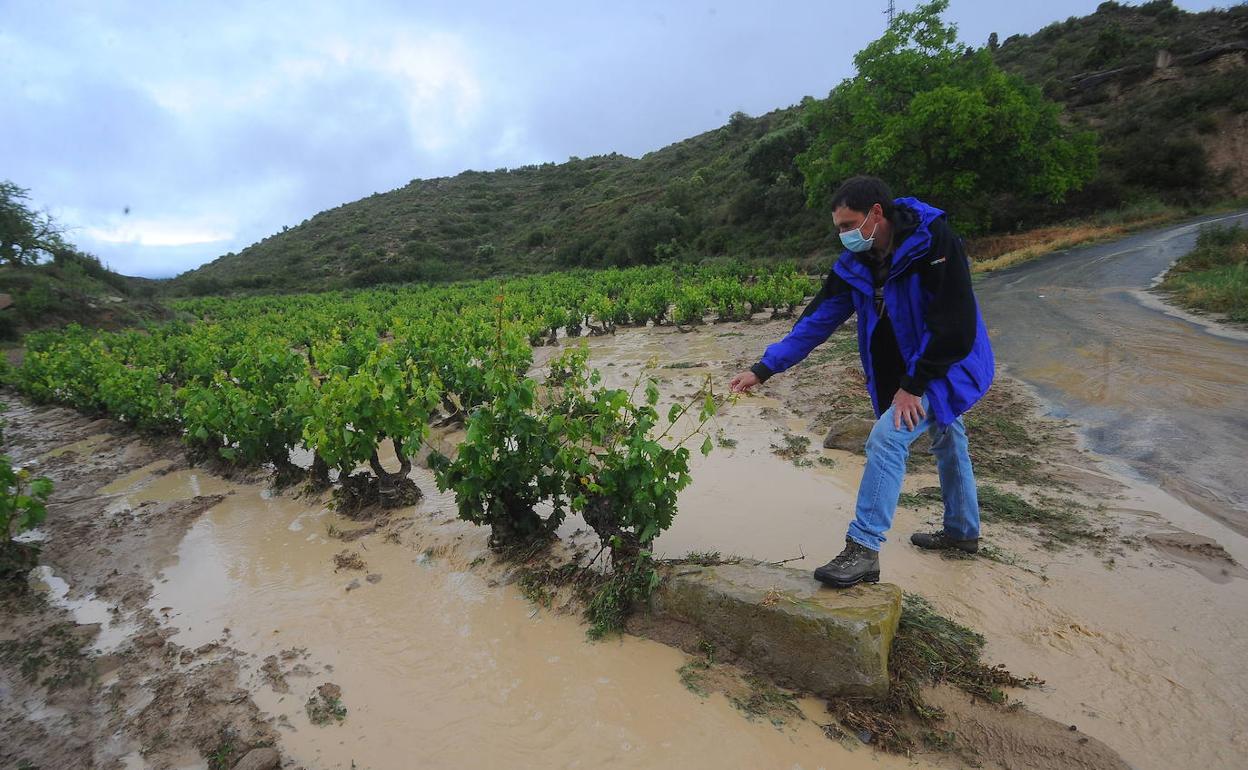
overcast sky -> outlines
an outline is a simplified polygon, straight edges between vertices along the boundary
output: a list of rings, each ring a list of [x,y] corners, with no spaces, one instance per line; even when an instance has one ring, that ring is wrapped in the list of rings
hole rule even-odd
[[[871,0],[680,2],[352,2],[76,2],[0,0],[0,177],[30,189],[32,201],[70,227],[69,239],[124,273],[157,277],[174,275],[339,204],[425,178],[619,151],[634,157],[722,124],[735,109],[756,115],[826,93],[852,71],[851,55],[883,30],[885,1]],[[993,30],[1004,38],[1096,9],[1097,0],[1049,0],[1043,3],[953,0],[950,15],[965,42],[981,45]],[[1179,2],[1190,11],[1228,3]]]

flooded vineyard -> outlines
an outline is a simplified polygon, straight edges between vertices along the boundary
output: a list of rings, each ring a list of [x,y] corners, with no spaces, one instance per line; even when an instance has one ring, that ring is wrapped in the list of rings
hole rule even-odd
[[[722,694],[701,695],[684,685],[677,671],[691,658],[675,648],[629,635],[589,643],[580,617],[526,599],[511,568],[491,555],[484,530],[456,519],[453,498],[438,492],[427,469],[411,471],[424,496],[418,504],[366,522],[339,517],[322,496],[272,491],[263,478],[225,478],[186,464],[173,443],[149,443],[121,429],[65,412],[14,405],[8,428],[21,461],[59,479],[46,530],[45,563],[33,580],[54,608],[90,625],[100,693],[93,727],[69,728],[66,706],[24,695],[26,739],[69,729],[91,748],[97,767],[208,767],[194,721],[249,724],[237,740],[254,745],[274,742],[291,768],[466,767],[706,767],[863,768],[958,766],[960,759],[935,751],[911,758],[883,754],[855,740],[830,740],[821,728],[830,718],[822,701],[800,698],[784,721],[753,717]],[[883,552],[884,579],[927,598],[943,613],[985,634],[989,660],[1045,680],[1042,688],[1009,693],[1030,710],[1098,738],[1137,768],[1234,767],[1248,745],[1244,571],[1248,550],[1234,532],[1153,487],[1116,476],[1073,445],[1046,459],[1066,500],[1082,505],[1098,535],[1084,544],[1056,547],[1026,528],[989,524],[985,535],[995,557],[952,561],[911,549],[904,537],[940,517],[918,492],[936,483],[932,469],[920,465],[907,479],[908,497]],[[830,401],[853,375],[839,359],[810,360],[792,379],[722,408],[714,425],[718,445],[708,457],[695,457],[676,523],[655,544],[660,558],[713,551],[813,569],[839,551],[863,460],[852,452],[822,448],[822,423],[810,404]],[[589,340],[592,362],[612,385],[627,383],[649,365],[667,401],[686,397],[709,378],[718,387],[788,325],[780,321],[713,325],[688,334],[669,328],[630,329]],[[574,518],[560,528],[568,547],[595,548],[593,536]]]

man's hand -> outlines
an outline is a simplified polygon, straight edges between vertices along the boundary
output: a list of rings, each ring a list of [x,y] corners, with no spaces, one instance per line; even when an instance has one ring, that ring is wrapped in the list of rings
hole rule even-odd
[[[730,392],[735,393],[747,392],[753,387],[760,384],[760,380],[752,371],[746,370],[734,376],[730,382]]]
[[[895,429],[900,429],[903,419],[909,430],[914,430],[915,426],[925,417],[925,411],[921,402],[921,397],[910,393],[903,389],[898,389],[893,401]]]

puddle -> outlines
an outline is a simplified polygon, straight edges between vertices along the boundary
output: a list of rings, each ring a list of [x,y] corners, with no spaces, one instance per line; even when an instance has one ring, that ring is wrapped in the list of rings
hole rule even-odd
[[[72,614],[75,622],[81,625],[99,624],[99,630],[91,647],[93,651],[102,654],[114,651],[130,636],[137,632],[137,625],[120,618],[111,605],[92,596],[74,599],[68,598],[70,587],[65,580],[55,575],[49,566],[41,565],[32,570],[28,578],[33,588],[43,593],[51,604],[64,608]]]
[[[168,465],[168,461],[162,460],[137,471],[133,472],[114,481],[99,490],[99,495],[116,495],[117,499],[112,506],[134,508],[144,503],[153,502],[157,503],[178,501],[201,495],[228,494],[237,487],[233,483],[198,469],[189,469],[162,475],[155,475],[156,471]]]
[[[38,460],[43,461],[61,456],[69,453],[86,454],[109,438],[109,434],[103,433],[91,435],[87,438],[54,449],[39,456]]]
[[[173,460],[161,459],[154,462],[138,468],[119,477],[100,489],[97,493],[103,496],[134,491],[139,488],[146,486],[159,477],[161,471],[173,464]]]
[[[260,685],[254,696],[261,709],[286,718],[294,730],[283,730],[283,751],[297,762],[315,767],[463,767],[472,766],[567,767],[753,766],[866,768],[915,767],[911,761],[848,749],[828,741],[812,721],[783,728],[749,722],[720,695],[704,700],[685,690],[676,674],[686,656],[664,645],[630,637],[591,645],[577,619],[538,611],[515,590],[465,569],[484,549],[484,533],[457,522],[443,526],[445,541],[459,545],[432,559],[423,550],[373,539],[351,543],[321,538],[310,540],[288,525],[316,512],[305,503],[284,497],[264,499],[257,489],[241,489],[205,514],[191,529],[151,601],[151,607],[173,606],[174,641],[191,647],[220,638],[228,626],[230,644],[250,654],[251,666],[284,650],[307,650],[297,658],[311,669],[310,676],[288,675],[289,694]],[[325,681],[340,685],[348,719],[340,725],[312,726],[303,705],[310,693]],[[334,573],[332,555],[345,547],[356,550],[380,579],[346,592],[348,582],[366,571]],[[449,502],[433,493],[427,501],[404,513],[419,522]],[[415,473],[421,489],[434,490],[427,473]],[[342,530],[359,525],[331,517]]]
[[[17,535],[12,538],[14,542],[28,543],[37,542],[46,542],[48,539],[48,535],[45,531],[38,529],[31,529]]]

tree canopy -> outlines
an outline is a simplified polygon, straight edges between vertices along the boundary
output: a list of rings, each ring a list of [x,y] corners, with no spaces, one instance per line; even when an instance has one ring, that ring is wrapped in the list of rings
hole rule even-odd
[[[1,181],[0,186],[0,262],[16,267],[35,264],[54,255],[59,250],[65,248],[60,229],[49,215],[35,211],[27,205],[28,191],[9,181]]]
[[[958,44],[956,27],[941,20],[949,0],[932,0],[909,12],[899,13],[889,29],[855,56],[856,76],[841,82],[826,99],[809,104],[805,118],[814,138],[809,148],[797,157],[811,205],[821,204],[846,177],[866,173],[886,179],[896,190],[921,197],[949,210],[961,228],[969,232],[982,231],[990,224],[992,205],[1004,198],[1045,200],[1056,204],[1091,180],[1097,168],[1097,149],[1094,134],[1064,127],[1058,105],[1045,99],[1041,90],[998,68],[987,48],[976,50]]]

